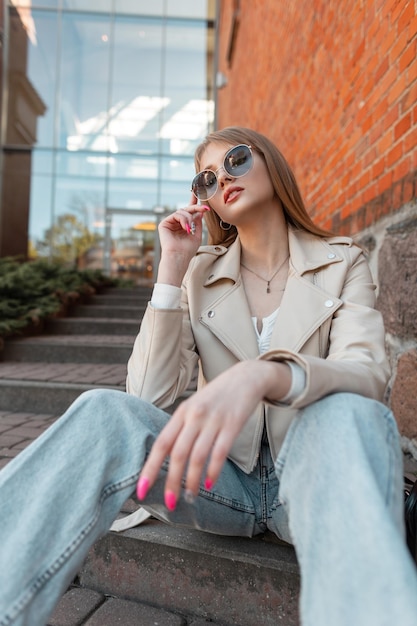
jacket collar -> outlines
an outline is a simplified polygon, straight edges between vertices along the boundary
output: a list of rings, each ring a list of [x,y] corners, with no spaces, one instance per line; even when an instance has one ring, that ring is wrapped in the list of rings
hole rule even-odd
[[[342,260],[331,244],[338,243],[350,244],[351,240],[346,237],[335,237],[327,239],[318,238],[306,232],[289,227],[288,236],[290,255],[290,263],[297,274],[302,275],[307,272],[338,262]],[[222,246],[207,246],[200,248],[201,252],[209,251],[219,255],[218,260],[213,264],[212,271],[203,285],[208,286],[219,280],[226,278],[231,279],[235,284],[238,280],[240,275],[240,268],[241,246],[239,236],[229,248]]]
[[[342,301],[334,296],[331,300],[323,290],[314,284],[313,280],[302,275],[342,260],[331,243],[351,243],[351,239],[339,237],[331,239],[321,239],[293,228],[289,229],[290,269],[286,287],[271,340],[270,350],[277,347],[298,351],[316,329],[340,307]],[[230,279],[229,286],[224,285],[220,291],[213,291],[213,299],[208,301],[202,313],[201,321],[240,359],[255,358],[259,353],[255,334],[243,286],[240,277],[240,258],[241,246],[239,238],[228,248],[221,246],[205,246],[200,251],[214,254],[219,256],[212,266],[203,286],[207,287],[223,279]],[[307,301],[310,306],[304,306]]]

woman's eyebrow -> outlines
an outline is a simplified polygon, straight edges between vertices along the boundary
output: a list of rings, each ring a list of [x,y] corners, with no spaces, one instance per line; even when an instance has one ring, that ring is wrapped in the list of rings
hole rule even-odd
[[[210,170],[215,171],[215,166],[211,164],[209,164],[204,167],[202,167],[200,171]]]

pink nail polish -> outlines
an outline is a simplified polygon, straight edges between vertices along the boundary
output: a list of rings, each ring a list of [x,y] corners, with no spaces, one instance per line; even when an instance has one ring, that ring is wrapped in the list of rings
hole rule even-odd
[[[165,491],[165,504],[168,510],[170,511],[174,511],[176,507],[176,498],[175,494],[171,491],[167,491],[166,493]]]
[[[208,211],[212,210],[209,208],[211,207],[209,207],[205,205],[201,205],[201,209],[202,208]]]
[[[205,488],[206,489],[210,491],[212,489],[213,485],[213,481],[211,479],[207,477],[204,484]]]
[[[187,234],[190,234],[191,230],[189,225],[187,222],[186,227]]]
[[[146,477],[140,477],[140,478],[137,484],[137,496],[139,500],[143,500],[146,496],[149,488],[149,479]]]

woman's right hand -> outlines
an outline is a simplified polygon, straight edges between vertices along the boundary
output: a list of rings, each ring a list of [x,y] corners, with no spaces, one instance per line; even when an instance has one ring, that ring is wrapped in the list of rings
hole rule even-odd
[[[197,205],[194,195],[192,202],[189,206],[180,209],[169,215],[160,222],[158,229],[161,247],[161,258],[158,270],[157,282],[180,286],[190,261],[195,255],[202,241],[202,216],[210,207]]]

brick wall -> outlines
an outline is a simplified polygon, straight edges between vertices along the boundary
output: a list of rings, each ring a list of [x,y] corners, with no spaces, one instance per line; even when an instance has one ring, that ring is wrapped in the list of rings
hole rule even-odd
[[[364,0],[358,3],[347,0],[301,0],[282,2],[274,0],[243,0],[239,2],[221,1],[219,69],[227,78],[228,84],[218,94],[218,127],[234,124],[247,125],[267,134],[279,145],[294,169],[314,218],[324,226],[345,233],[358,232],[412,199],[415,193],[417,165],[417,13],[415,0]],[[232,52],[231,66],[227,62],[234,6],[240,5],[240,18]]]
[[[352,235],[367,245],[372,269],[379,286],[378,305],[384,316],[387,333],[387,345],[393,372],[386,399],[394,411],[406,445],[417,458],[417,202],[417,0],[294,0],[222,0],[220,4],[219,47],[219,69],[228,83],[218,91],[217,110],[218,127],[236,124],[251,127],[269,136],[281,149],[294,169],[311,215],[316,222],[338,233]]]

